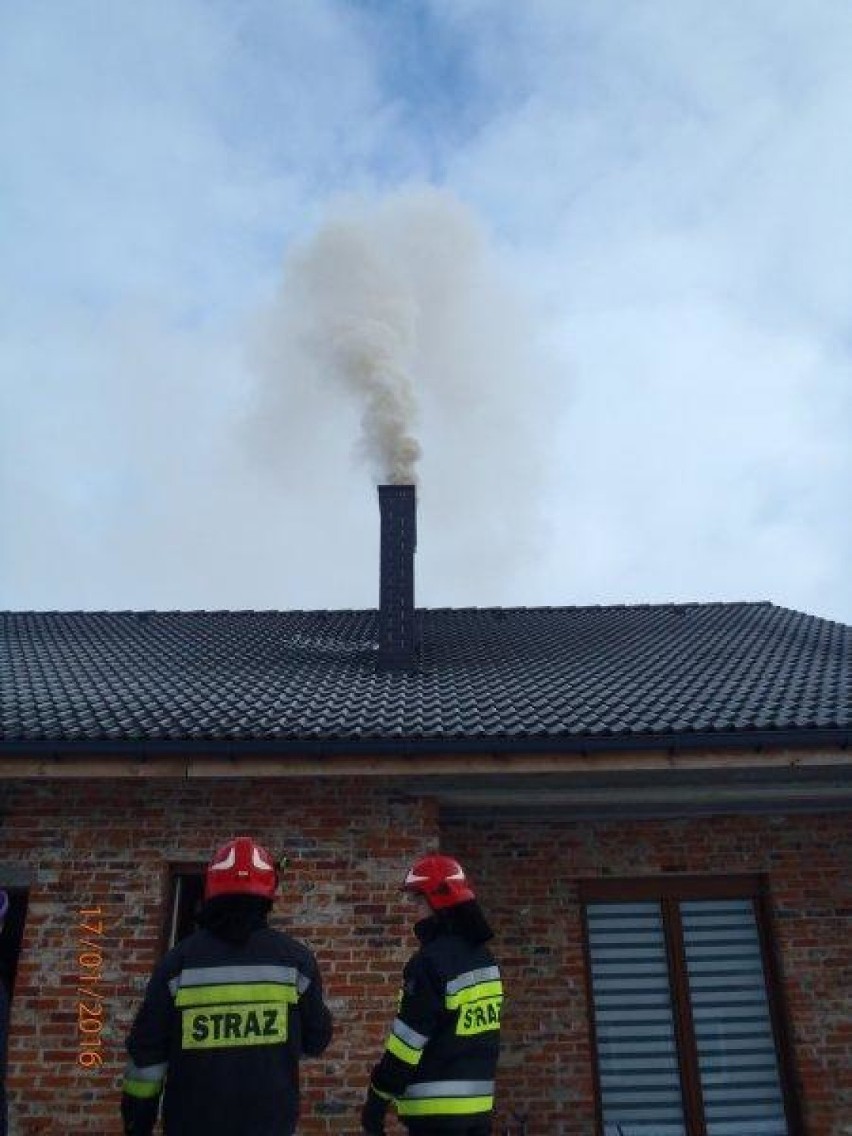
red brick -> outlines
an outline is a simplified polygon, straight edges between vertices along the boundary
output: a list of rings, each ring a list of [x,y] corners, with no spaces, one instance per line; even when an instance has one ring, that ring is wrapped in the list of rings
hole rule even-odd
[[[3,859],[28,864],[34,875],[13,1010],[9,1080],[14,1118],[25,1136],[118,1134],[117,1108],[125,1034],[160,946],[167,863],[204,860],[222,839],[246,830],[288,859],[275,920],[309,943],[318,956],[337,1021],[336,1039],[323,1059],[304,1065],[305,1113],[302,1136],[328,1136],[352,1127],[369,1067],[376,1060],[393,1014],[401,967],[415,945],[398,883],[415,855],[440,844],[465,862],[498,933],[495,948],[505,973],[507,996],[497,1132],[514,1112],[529,1114],[528,1136],[590,1136],[594,1131],[594,1100],[577,882],[588,877],[749,871],[767,875],[808,1136],[836,1136],[852,1114],[852,1029],[849,1003],[850,975],[849,823],[841,816],[742,817],[604,822],[452,820],[442,827],[434,800],[406,798],[401,785],[385,780],[172,782],[147,779],[138,783],[11,782],[4,785]],[[101,939],[104,1008],[103,1068],[93,1072],[78,1067],[79,908],[100,904],[108,909]],[[352,1124],[320,1111],[327,1104],[341,1107]],[[388,1134],[403,1132],[394,1120]]]

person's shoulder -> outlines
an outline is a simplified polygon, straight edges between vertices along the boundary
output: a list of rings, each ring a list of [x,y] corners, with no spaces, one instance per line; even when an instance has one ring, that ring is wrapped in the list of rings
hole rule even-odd
[[[199,946],[205,936],[205,932],[197,930],[178,942],[167,951],[158,964],[158,969],[170,976],[179,973],[187,964],[187,960]]]
[[[410,960],[412,963],[418,960],[424,960],[437,957],[441,957],[446,954],[450,936],[446,935],[440,935],[424,943],[421,943],[418,948],[412,955]]]
[[[447,970],[449,937],[441,936],[421,945],[410,957],[405,967],[405,974],[410,975],[416,975],[420,973],[443,975]]]
[[[477,944],[467,944],[467,949],[470,954],[471,958],[477,960],[477,966],[497,966],[496,958],[487,944],[483,943]]]
[[[314,953],[306,943],[285,931],[271,927],[267,927],[257,933],[257,941],[271,948],[298,963],[306,965],[316,965]]]
[[[473,970],[494,965],[494,959],[489,949],[483,944],[474,944],[459,934],[451,933],[440,937],[422,947],[420,953],[427,962],[437,964],[442,970],[457,971]]]
[[[237,961],[244,947],[219,936],[204,927],[200,927],[180,941],[166,953],[161,963],[173,974],[187,967],[207,967],[221,965],[227,965]]]

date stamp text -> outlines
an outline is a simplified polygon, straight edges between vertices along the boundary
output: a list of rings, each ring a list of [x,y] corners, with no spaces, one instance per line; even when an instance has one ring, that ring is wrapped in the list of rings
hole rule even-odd
[[[104,1020],[103,966],[104,962],[103,944],[104,924],[102,909],[98,907],[79,908],[77,932],[78,998],[77,1004],[78,1018],[78,1064],[87,1069],[100,1068],[103,1064],[103,1042],[102,1035]]]

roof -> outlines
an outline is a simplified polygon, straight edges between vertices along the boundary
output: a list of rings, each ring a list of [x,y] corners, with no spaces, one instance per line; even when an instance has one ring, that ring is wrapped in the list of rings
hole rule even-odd
[[[766,603],[701,604],[499,609],[430,609],[418,611],[421,647],[420,666],[412,673],[376,670],[376,611],[25,612],[0,614],[0,749],[10,752],[87,748],[166,750],[221,745],[245,749],[364,751],[570,749],[783,741],[848,743],[852,713],[852,628]]]

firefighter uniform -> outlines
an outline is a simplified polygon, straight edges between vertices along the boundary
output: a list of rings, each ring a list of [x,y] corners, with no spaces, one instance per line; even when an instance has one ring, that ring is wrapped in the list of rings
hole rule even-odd
[[[125,1110],[139,1114],[138,1126],[130,1130],[143,1136],[151,1132],[164,1079],[164,1131],[171,1136],[289,1136],[295,1129],[298,1112],[298,1061],[301,1054],[319,1055],[331,1038],[331,1018],[323,1002],[320,976],[310,950],[292,938],[270,928],[262,928],[242,946],[226,942],[202,929],[172,949],[155,971],[127,1042],[131,1060],[124,1084]]]
[[[241,938],[228,939],[204,926],[172,949],[154,971],[127,1040],[130,1059],[123,1086],[122,1111],[127,1136],[151,1136],[162,1094],[164,1133],[168,1136],[291,1136],[297,1124],[299,1097],[299,1060],[302,1055],[319,1055],[328,1045],[332,1034],[331,1016],[324,1003],[321,980],[315,958],[304,944],[266,925],[265,919]],[[214,901],[227,909],[227,896]]]
[[[498,1058],[503,989],[499,969],[485,941],[492,935],[473,900],[450,910],[440,910],[414,926],[422,946],[405,967],[397,1015],[390,1030],[382,1058],[373,1070],[361,1124],[367,1132],[383,1132],[383,1108],[391,1104],[413,1136],[423,1136],[427,1133],[489,1133]]]

